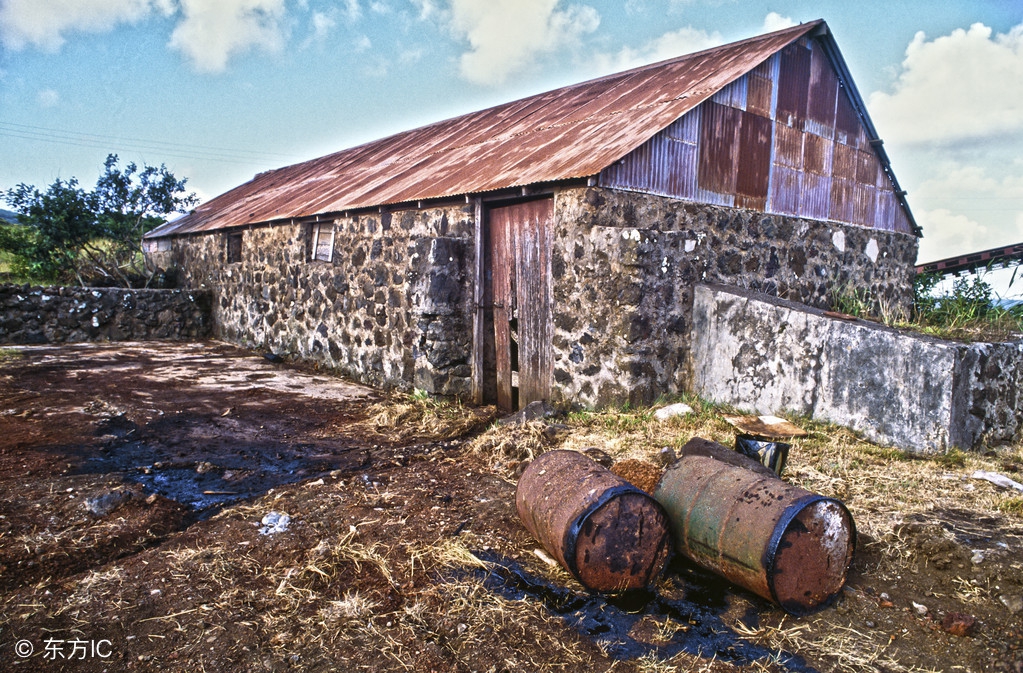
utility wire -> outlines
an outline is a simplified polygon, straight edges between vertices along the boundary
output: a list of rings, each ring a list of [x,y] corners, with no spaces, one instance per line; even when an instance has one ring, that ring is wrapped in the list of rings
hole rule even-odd
[[[243,164],[264,161],[297,160],[295,155],[240,149],[213,147],[172,142],[127,138],[97,134],[80,133],[58,129],[6,122],[0,122],[0,136],[75,146],[108,149],[122,148],[126,151],[157,151],[168,156]]]

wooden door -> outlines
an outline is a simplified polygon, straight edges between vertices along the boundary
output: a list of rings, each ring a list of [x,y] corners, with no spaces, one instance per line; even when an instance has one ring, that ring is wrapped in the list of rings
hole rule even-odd
[[[492,364],[494,374],[484,378],[495,382],[496,389],[491,396],[501,410],[516,410],[532,401],[549,398],[552,373],[551,336],[550,245],[553,210],[553,199],[548,198],[487,209],[487,229],[484,277],[488,280],[484,302],[491,315],[486,316],[485,324],[493,329],[493,352],[484,361]]]

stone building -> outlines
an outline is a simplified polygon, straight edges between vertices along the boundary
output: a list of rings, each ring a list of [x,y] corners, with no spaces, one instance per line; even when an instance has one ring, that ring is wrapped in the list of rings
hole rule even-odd
[[[221,338],[319,362],[367,384],[456,395],[510,409],[541,398],[590,406],[646,402],[687,388],[694,285],[702,280],[741,287],[820,307],[838,290],[862,290],[894,307],[909,305],[918,232],[882,146],[825,22],[818,21],[499,105],[261,175],[148,234],[147,250],[159,267],[174,267],[185,286],[213,291],[215,330]]]

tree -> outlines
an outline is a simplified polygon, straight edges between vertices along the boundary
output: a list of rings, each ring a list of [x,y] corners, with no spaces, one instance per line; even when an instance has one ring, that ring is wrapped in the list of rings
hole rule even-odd
[[[118,155],[110,154],[104,164],[104,170],[91,193],[82,189],[75,178],[65,181],[58,179],[43,193],[33,186],[20,184],[6,193],[6,200],[18,213],[18,225],[0,227],[0,249],[13,253],[18,258],[20,269],[35,280],[64,281],[73,277],[80,284],[117,284],[128,286],[148,284],[153,272],[147,268],[142,248],[142,235],[165,222],[170,213],[184,212],[199,201],[194,193],[185,194],[186,179],[177,179],[162,163],[159,168],[147,165],[141,168],[131,162],[122,170],[118,165]]]
[[[33,186],[21,184],[7,193],[6,201],[17,210],[19,226],[8,226],[0,229],[0,248],[12,253],[19,259],[20,270],[31,277],[46,280],[55,280],[72,271],[81,283],[77,265],[79,250],[94,236],[95,210],[95,199],[78,186],[77,180],[73,178],[68,181],[56,180],[45,193],[41,193]]]

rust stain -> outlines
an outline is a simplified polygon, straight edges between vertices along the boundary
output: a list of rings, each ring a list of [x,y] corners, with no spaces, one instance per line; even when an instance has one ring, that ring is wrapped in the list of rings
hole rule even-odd
[[[254,179],[198,207],[193,213],[153,231],[150,236],[180,234],[435,198],[439,198],[597,175],[704,101],[757,66],[786,45],[825,24],[817,21],[559,89],[415,129],[330,155],[257,175]]]
[[[666,471],[654,495],[667,511],[678,551],[696,563],[782,606],[792,614],[803,614],[829,602],[842,588],[855,551],[855,527],[851,516],[840,501],[820,496],[785,482],[756,461],[708,440],[695,438],[682,447],[680,459]]]
[[[668,521],[663,509],[652,497],[583,455],[572,451],[556,450],[541,455],[528,466],[519,480],[516,491],[516,507],[523,524],[553,557],[586,587],[599,591],[616,592],[646,587],[659,575],[667,563],[671,550]]]
[[[599,185],[787,215],[827,219],[911,233],[916,229],[896,183],[869,120],[856,111],[862,104],[833,41],[826,39],[827,25],[819,21],[592,80],[425,126],[344,151],[263,174],[197,208],[192,214],[149,233],[150,238],[450,197],[597,176]]]

